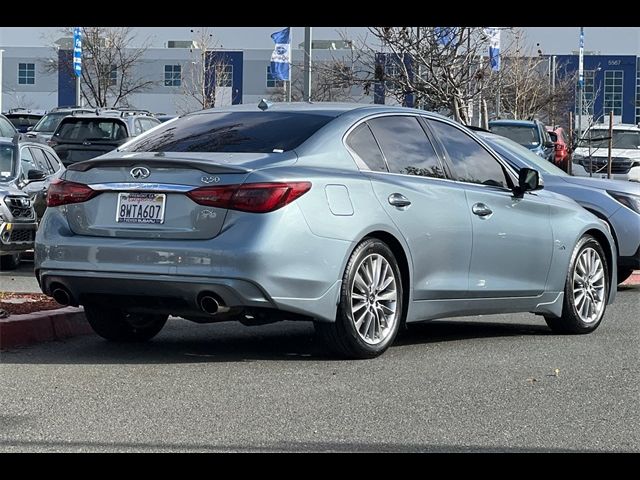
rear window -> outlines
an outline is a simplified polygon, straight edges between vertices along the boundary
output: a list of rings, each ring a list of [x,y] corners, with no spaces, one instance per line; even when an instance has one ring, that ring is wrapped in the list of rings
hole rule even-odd
[[[516,125],[494,125],[490,124],[489,129],[491,132],[509,138],[519,144],[527,147],[539,145],[540,143],[538,129],[534,126],[522,125],[524,126]]]
[[[557,142],[558,141],[558,137],[557,133],[553,132],[547,132],[553,142]]]
[[[6,116],[11,122],[15,127],[28,127],[36,125],[38,121],[41,117],[36,115],[7,114]]]
[[[122,150],[138,152],[227,152],[250,153],[270,153],[290,150],[298,146],[335,117],[317,114],[286,112],[227,112],[218,113],[189,115],[159,127],[153,132],[133,142]]]
[[[39,122],[35,125],[33,131],[40,132],[54,132],[63,118],[68,115],[72,114],[69,112],[59,112],[55,113],[50,113],[41,118]]]
[[[75,141],[94,140],[121,140],[127,138],[127,133],[125,125],[119,121],[111,119],[90,119],[77,117],[73,117],[62,122],[55,134],[57,140]]]

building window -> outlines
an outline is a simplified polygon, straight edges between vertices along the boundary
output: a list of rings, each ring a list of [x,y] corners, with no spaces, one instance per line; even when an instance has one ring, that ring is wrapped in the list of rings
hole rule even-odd
[[[624,72],[621,70],[609,70],[604,72],[605,75],[604,80],[604,115],[607,116],[611,110],[615,116],[622,116],[622,108],[623,102],[622,98],[623,86],[623,78]]]
[[[266,84],[267,88],[276,88],[276,87],[280,88],[284,86],[284,81],[278,79],[272,74],[270,65],[269,64],[266,68]]]
[[[393,60],[388,57],[385,67],[385,75],[386,79],[385,86],[387,90],[393,90],[397,83],[398,79],[401,75],[401,67],[398,62],[398,60]]]
[[[595,70],[584,70],[583,74],[584,78],[583,99],[583,108],[582,115],[589,115],[593,116],[594,112],[594,84]],[[577,116],[579,113],[579,90],[576,85],[576,101],[575,110]]]
[[[181,86],[181,65],[165,65],[164,70],[164,85],[168,87],[177,87]]]
[[[113,66],[110,71],[109,76],[109,86],[116,86],[117,84],[117,80],[118,76],[117,71],[117,66]]]
[[[25,85],[31,85],[35,84],[35,63],[18,63],[18,84]]]
[[[217,65],[216,68],[216,83],[218,87],[232,87],[233,81],[233,65]]]

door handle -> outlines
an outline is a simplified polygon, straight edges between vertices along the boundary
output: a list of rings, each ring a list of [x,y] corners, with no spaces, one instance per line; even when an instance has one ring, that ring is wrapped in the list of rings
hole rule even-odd
[[[473,214],[477,215],[481,217],[485,217],[492,214],[493,213],[491,209],[486,205],[483,203],[477,203],[473,205],[472,210]]]
[[[396,207],[405,207],[410,205],[411,203],[412,202],[403,195],[398,193],[394,193],[388,196],[388,203]]]

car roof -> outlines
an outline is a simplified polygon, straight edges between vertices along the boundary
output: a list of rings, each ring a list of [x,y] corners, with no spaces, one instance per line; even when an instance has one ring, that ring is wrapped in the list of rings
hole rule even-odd
[[[114,115],[106,115],[84,114],[78,114],[74,115],[70,115],[63,118],[60,123],[67,122],[71,121],[75,119],[81,119],[110,120],[117,120],[122,123],[126,123],[122,117]]]
[[[370,104],[329,102],[272,102],[265,111],[307,113],[311,113],[336,117],[344,113],[355,111],[359,111],[365,113],[383,113],[388,112],[407,113],[412,112],[435,117],[446,118],[432,112],[414,109],[407,107]],[[209,114],[214,113],[253,112],[259,112],[258,104],[254,103],[252,104],[242,104],[219,108],[213,108],[190,113],[184,116]]]
[[[532,126],[537,124],[538,120],[524,120],[502,119],[497,119],[489,121],[489,125],[504,125],[527,126]]]

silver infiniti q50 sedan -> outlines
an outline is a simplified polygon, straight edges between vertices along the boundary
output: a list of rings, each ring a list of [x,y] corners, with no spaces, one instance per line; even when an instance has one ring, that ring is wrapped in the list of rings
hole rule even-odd
[[[113,341],[148,340],[159,332],[171,314],[201,323],[232,319],[251,325],[286,319],[312,320],[329,346],[341,356],[363,359],[381,354],[392,343],[401,325],[435,318],[495,313],[530,312],[543,316],[553,331],[584,334],[597,328],[616,292],[616,247],[606,224],[565,196],[543,190],[538,172],[524,167],[517,173],[476,135],[441,116],[407,108],[351,104],[259,104],[196,112],[168,122],[106,155],[72,165],[49,190],[47,210],[36,236],[35,271],[43,291],[65,305],[83,305],[89,323],[100,336]]]

